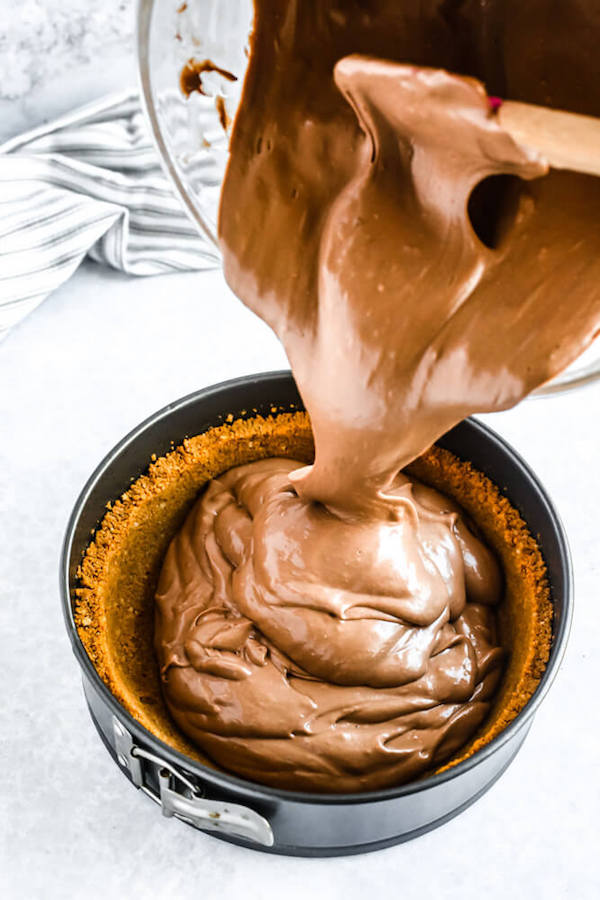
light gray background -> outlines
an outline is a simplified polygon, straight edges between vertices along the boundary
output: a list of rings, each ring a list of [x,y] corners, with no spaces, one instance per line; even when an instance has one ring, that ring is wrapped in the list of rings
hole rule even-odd
[[[128,784],[106,754],[85,711],[79,676],[62,624],[57,585],[58,558],[63,530],[76,495],[96,463],[125,432],[162,405],[199,387],[240,374],[281,367],[286,360],[273,334],[229,294],[218,272],[134,281],[89,264],[0,344],[0,616],[2,691],[0,726],[3,809],[0,815],[0,895],[9,898],[230,898],[396,897],[401,898],[595,898],[599,897],[598,827],[600,768],[600,619],[599,510],[600,386],[551,400],[528,402],[515,411],[484,418],[511,441],[537,471],[561,510],[570,537],[576,569],[576,616],[565,663],[517,760],[488,794],[456,820],[414,842],[366,856],[331,860],[302,860],[272,857],[233,847],[161,817],[156,807]],[[0,139],[133,81],[132,3],[115,0],[0,0]]]

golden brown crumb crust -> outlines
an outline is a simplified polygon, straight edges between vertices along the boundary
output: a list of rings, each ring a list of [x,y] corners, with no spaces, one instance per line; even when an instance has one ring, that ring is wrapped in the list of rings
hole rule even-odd
[[[116,698],[140,724],[180,752],[215,768],[172,722],[163,700],[153,647],[154,593],[166,548],[206,481],[236,465],[271,456],[284,456],[311,462],[314,451],[308,416],[303,411],[231,421],[187,440],[171,452],[151,462],[148,469],[108,510],[88,547],[79,569],[79,585],[75,592],[75,620],[81,640],[95,668]],[[441,771],[472,755],[504,729],[528,702],[541,677],[550,653],[552,609],[545,565],[538,545],[518,512],[487,477],[443,448],[435,447],[409,467],[409,472],[458,501],[500,558],[506,579],[506,596],[499,613],[502,644],[510,650],[506,671],[491,713],[476,735]]]

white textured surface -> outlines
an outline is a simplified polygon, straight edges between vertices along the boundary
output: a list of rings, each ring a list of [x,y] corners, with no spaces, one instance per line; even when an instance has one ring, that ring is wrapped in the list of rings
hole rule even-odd
[[[599,483],[597,473],[600,387],[551,400],[531,402],[514,411],[488,418],[529,460],[555,498],[571,538],[576,568],[576,618],[565,664],[541,709],[520,755],[491,791],[457,819],[416,841],[363,857],[319,861],[272,857],[228,845],[161,816],[155,806],[126,782],[102,747],[85,709],[78,672],[62,623],[57,584],[59,548],[69,511],[85,479],[106,451],[130,428],[160,406],[199,387],[234,375],[284,366],[284,356],[271,332],[229,294],[217,273],[132,281],[89,264],[9,336],[0,349],[0,493],[3,519],[0,528],[0,604],[4,704],[0,706],[4,811],[1,818],[0,881],[7,898],[211,897],[290,898],[329,896],[351,898],[373,896],[468,898],[597,898],[600,873],[597,850],[600,768],[598,685],[600,681],[600,634],[598,538]]]
[[[600,486],[597,474],[600,386],[488,418],[527,458],[556,500],[570,536],[576,569],[576,616],[565,663],[517,760],[489,793],[457,819],[416,841],[363,857],[314,861],[273,857],[230,846],[161,816],[155,806],[127,783],[103,749],[85,709],[78,673],[62,623],[57,584],[59,548],[69,512],[82,484],[102,456],[126,431],[164,404],[199,387],[240,374],[283,366],[285,357],[271,333],[229,295],[217,273],[132,281],[89,264],[0,344],[0,623],[3,699],[0,708],[0,766],[3,786],[0,822],[0,896],[14,900],[82,898],[256,898],[385,897],[501,900],[544,897],[586,900],[599,897],[598,814],[600,807],[600,635],[598,529]],[[131,0],[0,0],[0,139],[134,80]]]
[[[134,85],[136,80],[133,40],[135,0],[0,0],[0,141],[107,93]]]

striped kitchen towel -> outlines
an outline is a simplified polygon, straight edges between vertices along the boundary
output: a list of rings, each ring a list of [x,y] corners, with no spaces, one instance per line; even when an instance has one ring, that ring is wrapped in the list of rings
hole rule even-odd
[[[101,100],[0,145],[0,341],[7,331],[71,276],[86,255],[131,275],[151,275],[173,271],[209,269],[219,265],[218,252],[191,222],[163,172],[145,123],[137,91]]]

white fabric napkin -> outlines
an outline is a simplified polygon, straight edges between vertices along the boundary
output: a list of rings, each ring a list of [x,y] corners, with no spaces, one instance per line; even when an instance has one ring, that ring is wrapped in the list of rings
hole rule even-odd
[[[133,91],[100,100],[0,145],[0,341],[8,330],[72,275],[85,256],[133,275],[151,275],[173,271],[209,269],[219,265],[218,255],[193,225],[163,172],[143,116],[137,92]]]

